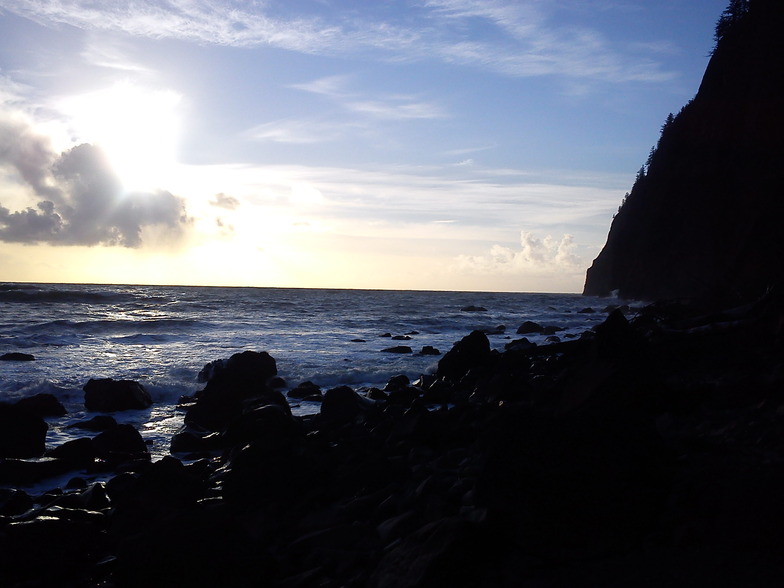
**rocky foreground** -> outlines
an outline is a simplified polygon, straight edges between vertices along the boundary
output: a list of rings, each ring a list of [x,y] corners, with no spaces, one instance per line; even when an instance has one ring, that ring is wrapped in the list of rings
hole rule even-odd
[[[784,580],[784,349],[784,303],[773,295],[749,307],[709,314],[683,304],[656,304],[627,317],[619,309],[581,339],[539,346],[516,340],[502,353],[491,351],[485,334],[472,332],[440,360],[437,376],[410,384],[403,376],[363,395],[344,387],[323,392],[308,383],[288,394],[322,399],[320,414],[295,418],[277,385],[275,360],[265,353],[246,352],[205,367],[206,388],[182,402],[185,426],[172,440],[172,455],[152,464],[139,432],[104,415],[83,423],[85,437],[50,450],[43,461],[44,446],[35,433],[41,413],[57,409],[38,399],[25,406],[0,406],[0,482],[7,487],[45,475],[75,471],[69,486],[33,497],[18,489],[0,490],[0,583],[4,586],[255,586],[290,587],[372,586],[385,588],[427,586],[777,586]],[[148,401],[134,383],[97,382],[90,393],[93,404],[111,397],[125,407]],[[109,482],[87,484],[79,473],[111,472]],[[117,409],[108,403],[95,410]]]

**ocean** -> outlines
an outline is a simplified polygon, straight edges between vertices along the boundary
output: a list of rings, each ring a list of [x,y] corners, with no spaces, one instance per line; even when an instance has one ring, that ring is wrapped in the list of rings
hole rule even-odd
[[[83,434],[67,426],[93,416],[84,410],[82,386],[91,378],[135,379],[142,384],[155,400],[151,409],[113,414],[118,421],[135,425],[148,443],[154,460],[167,454],[171,437],[182,425],[182,414],[176,406],[181,395],[191,395],[203,386],[196,377],[206,363],[246,350],[267,351],[277,362],[278,372],[290,389],[307,380],[327,389],[344,384],[359,390],[373,386],[382,387],[393,375],[404,374],[413,380],[434,371],[440,356],[418,354],[425,345],[445,353],[461,338],[477,328],[486,331],[492,347],[503,351],[504,345],[517,338],[516,330],[525,320],[560,328],[556,335],[564,339],[577,336],[605,319],[604,308],[613,301],[570,294],[504,293],[151,286],[34,284],[0,284],[0,353],[21,352],[34,355],[34,362],[0,362],[0,401],[12,402],[37,393],[55,394],[69,412],[64,418],[49,418],[48,448]],[[295,415],[318,411],[317,403],[290,401]],[[399,344],[411,347],[413,353],[399,354],[382,351]],[[544,345],[546,335],[525,335],[531,341]]]

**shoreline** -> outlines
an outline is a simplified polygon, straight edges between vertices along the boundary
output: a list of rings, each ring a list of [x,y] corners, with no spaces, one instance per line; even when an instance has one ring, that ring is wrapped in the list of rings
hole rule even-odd
[[[774,297],[741,311],[706,315],[682,305],[650,304],[629,322],[618,310],[582,338],[541,346],[512,345],[504,352],[491,351],[485,334],[472,332],[441,357],[435,377],[416,384],[398,378],[366,398],[345,386],[324,391],[318,415],[293,417],[284,396],[266,383],[277,374],[274,359],[262,353],[238,354],[192,398],[182,401],[186,428],[173,437],[173,455],[154,462],[130,430],[106,429],[101,461],[112,479],[32,496],[20,491],[0,491],[0,567],[10,587],[32,582],[77,586],[131,586],[153,583],[253,586],[433,586],[448,582],[480,586],[647,585],[759,585],[784,579],[779,497],[784,490],[784,433],[779,433],[784,404],[784,362],[779,328],[784,308]],[[81,443],[60,451],[59,458],[95,464],[96,447]],[[5,475],[19,465],[6,458],[0,464]]]

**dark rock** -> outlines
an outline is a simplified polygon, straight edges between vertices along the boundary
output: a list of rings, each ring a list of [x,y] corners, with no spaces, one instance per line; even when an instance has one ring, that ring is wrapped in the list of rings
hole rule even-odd
[[[387,332],[379,336],[385,338],[390,338],[392,337],[391,333]]]
[[[486,335],[480,331],[475,330],[453,346],[453,348],[440,359],[438,365],[438,375],[452,381],[456,382],[466,375],[470,370],[484,366],[492,356],[489,342]]]
[[[517,330],[517,334],[524,334],[541,333],[545,328],[540,325],[532,321],[525,321]]]
[[[384,388],[385,393],[390,391],[408,387],[410,384],[410,380],[405,374],[399,374],[401,375],[394,376],[388,381]]]
[[[89,419],[68,425],[67,428],[76,428],[96,432],[102,432],[117,426],[117,421],[112,416],[106,415],[97,415]]]
[[[72,469],[86,468],[93,465],[94,461],[97,456],[94,443],[91,438],[81,438],[69,441],[51,450],[47,451],[46,456],[61,459],[67,463]]]
[[[23,459],[6,458],[0,461],[0,482],[7,484],[22,485],[36,483],[46,479],[61,475],[66,473],[72,469],[71,465],[64,460],[51,458]]]
[[[287,396],[291,398],[302,399],[315,396],[321,397],[322,393],[320,387],[312,382],[307,381],[300,384],[295,388],[292,389],[287,392]]]
[[[527,351],[536,347],[536,344],[531,342],[526,338],[522,338],[520,339],[511,341],[504,346],[506,351]]]
[[[184,420],[187,425],[196,426],[212,431],[220,431],[230,422],[241,415],[247,403],[251,402],[258,406],[265,404],[277,404],[289,411],[290,409],[282,393],[269,387],[268,383],[277,373],[276,361],[266,352],[245,351],[234,355],[211,371],[206,387],[196,394],[196,403],[187,408]]]
[[[142,385],[132,380],[116,380],[109,378],[102,379],[90,379],[83,389],[85,393],[85,406],[87,410],[101,412],[113,412],[134,409],[141,409],[148,408],[152,403],[152,398]]]
[[[542,329],[541,333],[545,335],[552,335],[558,332],[560,332],[566,330],[562,327],[554,326],[546,326]]]
[[[486,308],[479,306],[471,305],[467,305],[469,306],[462,307],[461,310],[463,312],[486,312],[487,310]]]
[[[391,353],[404,354],[413,353],[412,347],[406,346],[395,346],[391,347],[380,350],[385,353]]]
[[[349,340],[354,343],[365,343],[366,341],[366,340],[359,338],[356,338]]]
[[[391,337],[391,340],[395,340],[406,341],[411,340],[412,337],[408,335],[396,335]]]
[[[230,446],[241,446],[254,441],[259,441],[270,447],[290,447],[300,435],[301,431],[289,412],[277,405],[269,404],[244,413],[229,424],[223,433],[223,440]]]
[[[14,516],[22,514],[31,509],[34,505],[32,498],[27,493],[20,489],[4,488],[0,488],[0,516]]]
[[[126,424],[118,424],[118,425],[101,433],[92,439],[96,457],[112,465],[118,465],[124,462],[141,460],[149,462],[150,456],[147,446],[139,432],[133,426]]]
[[[596,312],[595,309],[594,309],[590,307],[586,307],[576,312],[583,314],[592,314]]]
[[[34,355],[24,353],[16,352],[11,352],[0,355],[0,361],[34,361],[35,359]]]
[[[348,422],[352,420],[359,414],[361,410],[367,406],[368,401],[364,399],[352,389],[347,386],[341,386],[328,390],[324,395],[320,410],[321,416],[330,421],[339,424]]]
[[[430,355],[432,356],[441,355],[441,352],[436,348],[432,346],[427,345],[422,347],[421,352],[420,350],[419,355]]]
[[[0,457],[21,458],[29,458],[41,456],[45,450],[46,435],[48,428],[47,423],[40,417],[16,406],[0,403]]]
[[[58,417],[67,414],[67,410],[65,408],[54,395],[46,393],[41,393],[33,396],[21,399],[15,403],[17,407],[21,408],[41,417]]]
[[[488,335],[500,335],[505,333],[506,329],[506,325],[498,325],[494,327],[488,327],[481,330]]]

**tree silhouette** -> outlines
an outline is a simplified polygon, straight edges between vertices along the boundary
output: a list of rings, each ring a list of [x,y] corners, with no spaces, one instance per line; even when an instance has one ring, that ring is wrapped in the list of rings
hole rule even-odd
[[[750,0],[730,0],[728,7],[723,12],[716,24],[714,38],[717,44],[730,33],[735,26],[743,19],[749,9]]]

